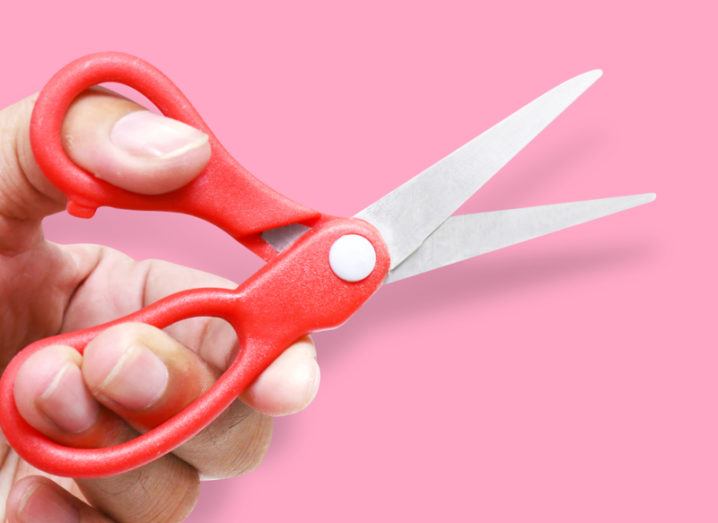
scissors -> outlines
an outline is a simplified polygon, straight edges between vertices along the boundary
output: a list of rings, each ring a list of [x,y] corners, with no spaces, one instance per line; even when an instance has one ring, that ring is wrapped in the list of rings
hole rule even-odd
[[[653,201],[652,193],[454,216],[454,212],[601,76],[601,70],[588,71],[553,88],[350,218],[330,216],[300,205],[261,183],[231,157],[178,88],[162,72],[140,59],[123,53],[98,53],[78,59],[56,73],[38,96],[31,120],[31,142],[35,158],[46,176],[67,196],[68,213],[89,219],[100,205],[129,209],[183,212],[214,223],[266,261],[264,266],[234,290],[206,288],[175,293],[127,316],[105,324],[36,341],[17,353],[0,380],[0,425],[8,441],[25,460],[48,473],[72,477],[96,477],[116,474],[142,466],[175,449],[213,421],[287,346],[310,332],[337,327],[347,320],[383,285]],[[189,317],[221,317],[235,328],[240,349],[230,366],[209,390],[174,417],[128,442],[103,448],[72,448],[54,442],[26,423],[15,405],[13,389],[17,370],[32,353],[52,344],[70,345],[81,353],[88,342],[108,327],[125,322],[144,322],[161,329]],[[75,165],[62,146],[61,130],[64,117],[73,100],[87,88],[105,82],[121,82],[146,96],[164,114],[208,133],[212,156],[203,172],[185,187],[165,194],[141,195],[110,185]]]

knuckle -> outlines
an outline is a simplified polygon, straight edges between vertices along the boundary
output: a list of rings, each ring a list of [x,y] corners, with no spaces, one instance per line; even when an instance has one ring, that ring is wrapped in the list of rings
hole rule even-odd
[[[110,345],[128,345],[132,343],[140,341],[145,337],[154,335],[158,329],[150,325],[138,322],[127,322],[109,327],[94,338],[88,345],[88,352],[99,347]]]
[[[266,455],[271,442],[272,430],[272,422],[271,418],[260,413],[255,412],[249,417],[253,419],[248,428],[246,436],[231,455],[228,461],[228,468],[225,472],[225,477],[232,477],[240,475],[254,469],[260,465]]]
[[[139,469],[113,477],[94,479],[81,479],[77,481],[83,493],[90,503],[118,523],[177,523],[185,520],[198,501],[200,489],[199,477],[193,468],[175,458],[168,456]]]
[[[145,516],[128,520],[133,522],[142,521],[149,523],[178,523],[184,521],[194,508],[199,498],[200,490],[200,486],[199,478],[195,481],[184,485],[185,488],[178,492],[168,496],[164,496],[165,500],[155,506],[155,510]]]
[[[177,455],[196,466],[203,479],[221,479],[239,476],[257,467],[263,460],[271,443],[272,431],[272,418],[251,409],[240,402],[236,400],[217,420],[194,438],[190,443],[176,451]]]

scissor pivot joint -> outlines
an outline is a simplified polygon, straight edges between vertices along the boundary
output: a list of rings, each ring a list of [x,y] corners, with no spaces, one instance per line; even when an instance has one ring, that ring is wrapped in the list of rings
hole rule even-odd
[[[332,270],[336,276],[343,280],[350,282],[357,282],[363,280],[371,274],[376,265],[376,252],[371,242],[363,236],[356,234],[346,234],[335,240],[330,249],[329,256],[329,262]]]

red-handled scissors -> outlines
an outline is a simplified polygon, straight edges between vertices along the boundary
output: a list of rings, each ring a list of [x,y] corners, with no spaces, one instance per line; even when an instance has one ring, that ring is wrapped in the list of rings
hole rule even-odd
[[[68,196],[67,212],[80,217],[91,217],[99,206],[188,213],[216,224],[268,262],[236,289],[196,289],[174,294],[128,316],[106,324],[37,341],[17,354],[0,379],[0,424],[9,443],[32,465],[56,475],[83,477],[111,475],[139,467],[175,449],[209,424],[292,342],[312,331],[337,327],[354,314],[381,285],[508,246],[652,201],[656,195],[645,194],[458,216],[451,215],[541,131],[601,76],[601,71],[590,71],[556,86],[351,218],[332,217],[299,205],[259,182],[229,155],[178,88],[156,68],[138,58],[119,53],[100,53],[81,58],[59,71],[39,94],[31,121],[31,141],[36,161],[49,179]],[[82,352],[87,343],[109,326],[131,321],[148,323],[161,329],[186,318],[207,316],[222,317],[235,328],[240,349],[231,365],[210,390],[169,420],[126,443],[104,448],[71,448],[54,442],[29,425],[21,416],[14,401],[14,382],[18,369],[31,354],[51,344],[69,345]],[[121,82],[145,95],[162,113],[208,133],[212,152],[209,164],[199,176],[181,189],[160,195],[140,195],[110,185],[75,165],[63,148],[60,133],[64,117],[73,100],[88,87],[106,82]]]

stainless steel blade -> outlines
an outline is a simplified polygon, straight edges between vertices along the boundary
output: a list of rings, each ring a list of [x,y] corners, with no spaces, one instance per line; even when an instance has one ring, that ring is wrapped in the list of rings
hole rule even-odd
[[[454,216],[445,221],[423,244],[420,248],[389,273],[386,282],[393,282],[431,270],[494,251],[573,226],[603,217],[653,201],[656,195],[652,193],[642,194],[498,211]]]
[[[300,237],[309,230],[309,227],[301,224],[290,224],[288,225],[279,227],[265,231],[261,234],[262,238],[272,246],[277,252],[281,252],[290,246]]]
[[[389,249],[392,268],[396,267],[421,245],[424,240],[512,158],[601,76],[601,70],[593,70],[573,78],[545,93],[399,187],[356,215],[378,227]]]

